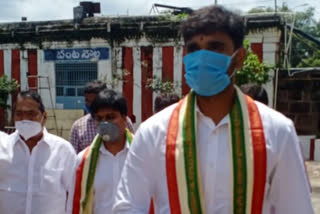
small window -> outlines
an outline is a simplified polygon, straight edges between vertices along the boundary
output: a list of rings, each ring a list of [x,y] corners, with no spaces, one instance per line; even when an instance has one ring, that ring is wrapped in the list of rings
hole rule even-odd
[[[84,96],[84,88],[77,88],[77,96]]]
[[[62,87],[56,87],[56,92],[57,96],[63,96],[64,94],[64,88]]]

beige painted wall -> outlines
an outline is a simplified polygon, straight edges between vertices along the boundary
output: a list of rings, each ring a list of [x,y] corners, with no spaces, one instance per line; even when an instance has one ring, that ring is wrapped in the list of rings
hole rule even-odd
[[[68,141],[69,141],[70,134],[70,130],[72,126],[73,123],[78,119],[83,116],[83,110],[63,110],[57,109],[55,110],[55,114],[56,116],[58,129],[56,129],[56,128],[53,116],[53,111],[49,109],[50,110],[47,110],[48,115],[48,119],[46,123],[46,127],[49,132],[53,134],[55,134],[62,137]]]

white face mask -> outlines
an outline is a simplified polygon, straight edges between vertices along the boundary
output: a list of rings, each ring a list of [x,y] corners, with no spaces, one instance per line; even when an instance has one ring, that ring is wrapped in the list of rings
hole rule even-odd
[[[42,126],[40,122],[33,121],[27,120],[22,120],[20,121],[16,121],[15,124],[16,129],[20,135],[25,139],[23,140],[27,140],[34,136],[38,135],[42,130]]]

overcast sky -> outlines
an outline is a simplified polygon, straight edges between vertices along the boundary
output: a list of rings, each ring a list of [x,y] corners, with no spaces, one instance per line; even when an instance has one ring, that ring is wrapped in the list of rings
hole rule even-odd
[[[24,16],[28,18],[28,21],[50,20],[63,19],[69,19],[73,17],[73,7],[79,5],[80,0],[0,0],[0,22],[6,22],[19,21]],[[214,0],[100,0],[101,4],[101,13],[104,15],[148,15],[154,3],[159,3],[182,7],[190,7],[195,9],[204,6],[209,5],[214,3]],[[274,6],[274,0],[217,0],[219,4],[221,4],[233,9],[238,9],[244,12],[254,7],[265,6]],[[306,2],[307,4],[316,8],[317,14],[320,14],[320,0],[276,0],[279,6],[283,2],[287,2],[290,8],[294,8],[294,10],[303,10],[309,6],[305,6]]]

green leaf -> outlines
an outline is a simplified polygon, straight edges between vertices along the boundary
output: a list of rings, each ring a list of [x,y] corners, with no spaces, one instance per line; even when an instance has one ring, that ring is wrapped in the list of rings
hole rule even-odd
[[[273,67],[264,63],[260,63],[258,56],[251,51],[250,48],[250,44],[248,40],[244,40],[244,46],[247,50],[247,53],[245,61],[242,68],[236,72],[236,84],[239,86],[249,83],[263,84],[268,82],[269,81],[270,81],[269,73],[273,68]]]

